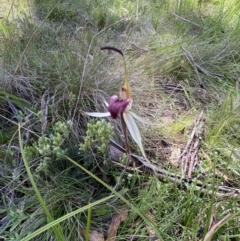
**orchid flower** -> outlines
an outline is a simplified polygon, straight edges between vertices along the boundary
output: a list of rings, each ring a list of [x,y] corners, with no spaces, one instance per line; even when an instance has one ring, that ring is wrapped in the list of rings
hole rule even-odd
[[[84,112],[88,115],[94,117],[106,117],[110,116],[115,119],[120,116],[123,131],[126,144],[126,151],[129,155],[130,151],[127,136],[127,128],[130,133],[132,138],[136,142],[140,149],[143,156],[147,161],[147,158],[142,144],[141,137],[139,129],[134,120],[134,118],[142,122],[146,122],[140,117],[131,111],[133,101],[131,97],[131,91],[128,78],[125,59],[122,51],[114,47],[106,46],[101,48],[101,50],[112,50],[118,52],[122,56],[124,67],[124,82],[122,87],[120,88],[119,97],[116,95],[111,96],[109,100],[109,105],[107,102],[106,104],[108,108],[108,112],[103,113],[95,112]]]

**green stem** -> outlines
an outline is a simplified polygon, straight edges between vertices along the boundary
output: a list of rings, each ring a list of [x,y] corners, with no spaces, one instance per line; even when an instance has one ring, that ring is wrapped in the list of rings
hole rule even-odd
[[[89,241],[90,225],[91,223],[91,206],[89,206],[88,211],[87,221],[86,232],[86,241]]]
[[[29,179],[37,197],[39,202],[42,207],[45,214],[46,215],[49,222],[53,222],[54,220],[54,219],[50,213],[45,202],[42,197],[35,182],[29,166],[28,163],[23,146],[22,142],[21,131],[21,127],[19,122],[18,127],[19,139],[19,143],[21,151],[23,161],[28,175]],[[57,225],[53,227],[53,230],[58,241],[65,241],[64,236],[61,229],[60,225]]]

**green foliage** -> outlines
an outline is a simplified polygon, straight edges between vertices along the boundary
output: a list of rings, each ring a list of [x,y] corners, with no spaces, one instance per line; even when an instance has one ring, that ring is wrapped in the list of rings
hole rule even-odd
[[[124,30],[125,26],[124,22],[121,18],[132,11],[134,4],[130,1],[115,1],[113,2],[108,0],[102,1],[95,1],[93,4],[93,1],[83,1],[85,2],[75,0],[70,2],[66,1],[59,1],[55,0],[49,1],[41,1],[35,0],[37,13],[40,17],[44,17],[47,12],[50,12],[48,19],[53,22],[63,22],[67,23],[73,27],[72,23],[76,24],[77,23],[81,25],[86,26],[100,30],[109,27],[110,25],[114,25],[113,27],[116,31],[120,31]],[[119,21],[124,23],[115,23]]]
[[[239,13],[240,4],[238,0],[227,1],[219,0],[200,1],[184,0],[153,0],[149,1],[109,0],[98,1],[86,0],[35,0],[29,8],[29,1],[24,1],[30,13],[24,13],[22,1],[15,1],[9,13],[4,10],[4,17],[0,21],[0,154],[0,183],[3,200],[0,206],[1,232],[6,240],[17,240],[34,235],[34,240],[51,240],[53,235],[51,228],[58,222],[61,226],[66,240],[80,240],[79,227],[87,224],[87,204],[108,196],[112,189],[106,183],[115,184],[115,179],[118,174],[109,161],[109,141],[112,136],[122,143],[119,122],[114,120],[110,123],[88,119],[82,112],[101,111],[105,108],[104,101],[121,86],[122,76],[122,64],[113,56],[98,50],[106,44],[119,47],[124,51],[134,95],[134,109],[142,116],[146,115],[150,121],[157,120],[157,124],[142,130],[145,135],[144,144],[153,164],[174,172],[179,172],[180,168],[172,166],[167,156],[175,145],[181,149],[192,130],[197,111],[204,108],[204,133],[198,155],[200,165],[206,174],[203,179],[201,169],[196,165],[195,177],[217,186],[225,182],[233,187],[239,188],[240,169],[239,164],[240,151],[239,142],[239,100],[238,89],[240,68],[239,35],[240,28]],[[91,229],[107,231],[110,221],[110,217],[124,202],[132,208],[129,218],[119,227],[117,239],[125,240],[133,237],[142,240],[150,239],[148,225],[165,240],[201,240],[215,207],[217,220],[230,212],[237,215],[216,232],[212,240],[238,240],[240,235],[238,211],[238,201],[231,198],[220,199],[209,189],[208,195],[193,187],[199,187],[194,183],[183,189],[166,178],[163,184],[154,177],[149,177],[146,173],[136,170],[125,175],[122,184],[124,197],[118,193],[114,193],[123,202],[112,200],[91,209]],[[55,221],[47,224],[46,218],[39,201],[31,186],[22,161],[22,154],[26,155],[27,162],[45,203]],[[17,122],[21,122],[24,151],[19,151],[19,139],[16,135]],[[194,92],[200,88],[207,94],[203,103],[195,99]],[[77,161],[74,166],[65,159],[66,153]],[[87,176],[84,169],[75,168],[79,163],[89,170]],[[21,14],[16,14],[16,6],[21,3]],[[120,160],[122,166],[127,162],[124,154]],[[167,92],[169,86],[178,87]],[[12,106],[17,110],[13,114]],[[170,136],[172,130],[174,135]]]
[[[204,168],[211,169],[213,160],[216,161],[217,170],[224,175],[231,177],[237,177],[240,173],[240,166],[238,165],[240,148],[239,141],[240,131],[239,126],[240,126],[239,103],[239,94],[233,98],[232,96],[226,96],[225,100],[215,109],[209,114],[209,124],[207,134],[206,132],[205,146],[207,149],[212,162],[210,162],[206,159],[203,160]]]
[[[54,220],[54,219],[47,206],[38,188],[31,171],[25,154],[26,154],[23,148],[21,132],[21,127],[19,123],[19,131],[18,129],[19,135],[19,143],[22,155],[23,160],[27,173],[29,179],[36,195],[39,202],[48,220],[48,221],[53,222]],[[61,227],[58,225],[57,225],[53,227],[53,229],[56,239],[60,241],[64,241],[64,236]]]
[[[125,152],[120,159],[119,162],[124,165],[125,164],[127,163],[127,156]]]
[[[48,12],[50,12],[50,15],[48,17],[49,20],[55,22],[67,20],[68,21],[72,21],[76,20],[77,14],[77,10],[74,6],[76,5],[77,1],[75,1],[75,4],[70,3],[70,2],[54,0],[50,1],[43,1],[35,0],[35,1],[37,8],[37,13],[41,16],[45,15]]]
[[[66,154],[67,150],[68,149],[64,149],[63,144],[65,140],[69,135],[69,129],[66,123],[59,121],[53,124],[52,132],[47,136],[40,136],[36,142],[31,146],[27,146],[24,148],[25,154],[28,160],[31,160],[32,158],[36,158],[40,157],[40,162],[38,166],[37,170],[41,171],[42,170],[46,170],[53,160],[59,160],[63,159]]]
[[[86,157],[89,155],[89,151],[94,153],[101,158],[103,158],[103,164],[107,164],[107,160],[109,155],[109,145],[110,139],[113,135],[113,126],[109,123],[108,123],[104,120],[98,120],[92,119],[87,125],[86,138],[85,136],[84,142],[80,144],[80,150],[84,152]],[[85,158],[86,162],[84,164],[88,166],[93,164],[91,159]]]

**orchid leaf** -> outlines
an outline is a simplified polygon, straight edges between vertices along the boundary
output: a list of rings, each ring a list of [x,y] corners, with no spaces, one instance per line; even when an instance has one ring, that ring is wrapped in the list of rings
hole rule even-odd
[[[144,124],[151,125],[155,125],[153,123],[139,116],[133,112],[129,111],[129,114],[132,115],[133,118],[140,122]]]
[[[142,144],[141,137],[139,129],[134,120],[132,115],[128,112],[124,112],[123,115],[124,120],[131,135],[134,141],[136,142],[140,149],[144,158],[148,161]]]
[[[111,116],[110,112],[98,113],[100,112],[83,112],[87,115],[93,117],[106,117]]]

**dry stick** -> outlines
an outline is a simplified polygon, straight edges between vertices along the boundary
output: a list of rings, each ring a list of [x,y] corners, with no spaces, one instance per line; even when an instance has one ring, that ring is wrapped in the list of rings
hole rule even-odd
[[[156,171],[158,174],[160,173],[167,177],[167,176],[181,178],[181,177],[176,175],[176,174],[171,173],[163,169],[161,169],[157,167],[146,161],[145,160],[143,157],[133,154],[131,154],[131,159],[129,160],[137,161],[141,163],[141,167],[139,169],[142,167],[145,167],[151,169],[152,171]],[[120,150],[121,153],[125,153],[127,151],[116,142],[112,139],[111,138],[110,143],[112,147],[118,149],[116,150]],[[118,160],[120,156],[114,158],[115,161],[120,161]]]
[[[200,84],[201,85],[203,85],[203,83],[198,71],[197,67],[195,66],[197,66],[191,54],[192,53],[190,53],[185,49],[182,47],[181,47],[184,52],[187,59],[189,63],[190,63],[194,70],[196,74],[198,81]]]
[[[211,239],[214,234],[215,230],[221,227],[232,215],[230,212],[229,214],[228,214],[218,222],[211,227],[210,230],[209,230],[204,238],[204,241],[210,241]]]
[[[193,177],[192,176],[193,169],[195,165],[197,154],[199,146],[199,140],[197,140],[194,144],[193,151],[192,151],[193,153],[191,155],[190,160],[188,173],[188,177],[189,179]]]
[[[204,27],[196,23],[182,17],[172,12],[170,13],[175,16],[177,18],[191,24],[199,28],[204,28]]]
[[[194,190],[200,190],[202,194],[203,193],[210,195],[214,193],[216,197],[224,199],[229,197],[234,198],[240,198],[240,189],[233,188],[222,186],[217,187],[217,190],[208,190],[212,188],[211,184],[205,184],[199,180],[194,180],[182,179],[181,176],[175,174],[165,170],[157,167],[148,162],[145,161],[142,157],[132,154],[131,155],[131,160],[140,162],[140,166],[134,169],[134,171],[140,172],[144,172],[149,171],[153,173],[161,180],[169,180],[173,182],[174,183],[185,186],[185,187],[191,185],[191,184],[195,184],[194,188],[196,189]],[[121,155],[113,157],[115,161],[118,162],[123,152],[124,153],[125,153],[125,149],[123,148],[117,143],[112,139],[111,138],[110,143],[111,147],[117,149],[121,154]],[[125,166],[126,171],[127,170],[127,166]]]
[[[14,11],[13,10],[15,0],[13,0],[11,4],[11,6],[8,13],[7,17],[7,21],[8,19],[9,21],[10,13]]]
[[[184,175],[184,179],[185,178],[187,171],[187,169],[190,165],[189,160],[191,160],[192,152],[193,141],[190,145],[189,149],[186,155],[181,158],[183,159],[182,162],[184,166],[184,173],[183,171]]]
[[[184,155],[191,144],[196,133],[197,129],[198,126],[202,117],[203,113],[203,111],[201,111],[201,112],[198,119],[197,120],[191,134],[190,138],[187,143],[187,144],[179,158],[179,159]]]
[[[212,75],[209,71],[205,70],[205,69],[195,62],[195,64],[198,70],[207,76],[209,76],[213,78],[217,78],[215,76],[222,77],[224,76],[220,74],[212,73],[215,75]]]
[[[210,220],[208,230],[209,232],[212,226],[213,227],[216,223],[216,203],[214,203],[212,207],[211,215],[210,216]]]
[[[181,47],[184,52],[187,59],[194,69],[195,72],[197,76],[198,80],[200,80],[200,83],[202,83],[201,76],[200,78],[199,72],[200,72],[206,75],[206,76],[210,76],[210,77],[214,78],[217,77],[215,76],[222,77],[222,75],[214,73],[212,74],[208,71],[206,70],[194,61],[193,57],[192,56],[187,50],[182,47]]]
[[[126,165],[127,164],[122,164],[114,160],[111,161],[117,166],[125,168],[126,167],[126,170],[132,171],[136,171],[140,173],[144,173],[142,172],[144,171],[140,170],[140,167],[132,167],[128,165],[127,168]]]
[[[182,178],[185,178],[185,174],[187,170],[187,166],[188,154],[186,155],[184,155],[181,160],[181,164],[182,174]]]
[[[196,184],[195,189],[196,190],[200,190],[202,194],[203,193],[207,194],[211,196],[213,193],[219,198],[228,198],[226,197],[240,198],[240,190],[238,189],[234,189],[226,187],[220,186],[218,187],[217,191],[208,190],[207,188],[211,188],[211,184],[204,184],[200,181],[196,180],[189,180],[183,179],[179,176],[169,172],[163,169],[160,169],[140,159],[139,159],[145,168],[150,168],[153,172],[157,173],[157,177],[161,180],[169,180],[177,184],[187,186],[190,184],[194,183]],[[135,170],[138,171],[140,170]]]
[[[207,194],[211,196],[214,193],[218,198],[222,198],[222,199],[230,197],[235,198],[240,198],[240,189],[237,189],[220,186],[217,189],[217,191],[213,190],[209,190],[206,188],[211,188],[211,184],[205,184],[198,180],[191,180],[183,179],[179,176],[169,172],[163,169],[160,169],[140,159],[139,159],[143,165],[143,166],[148,168],[152,170],[153,172],[157,173],[157,177],[161,180],[169,180],[177,184],[181,185],[188,186],[194,183],[197,185],[193,187],[196,189],[194,190],[200,190],[202,194],[203,193]]]
[[[191,134],[190,138],[187,143],[187,144],[184,149],[180,156],[179,155],[178,161],[182,161],[181,160],[183,157],[187,152],[193,140],[197,130],[199,124],[203,114],[203,111],[201,111],[201,112],[198,119],[197,120]],[[182,179],[183,177],[184,179],[185,174],[182,170]],[[181,162],[182,166],[182,168],[183,170],[184,165],[183,161]]]

